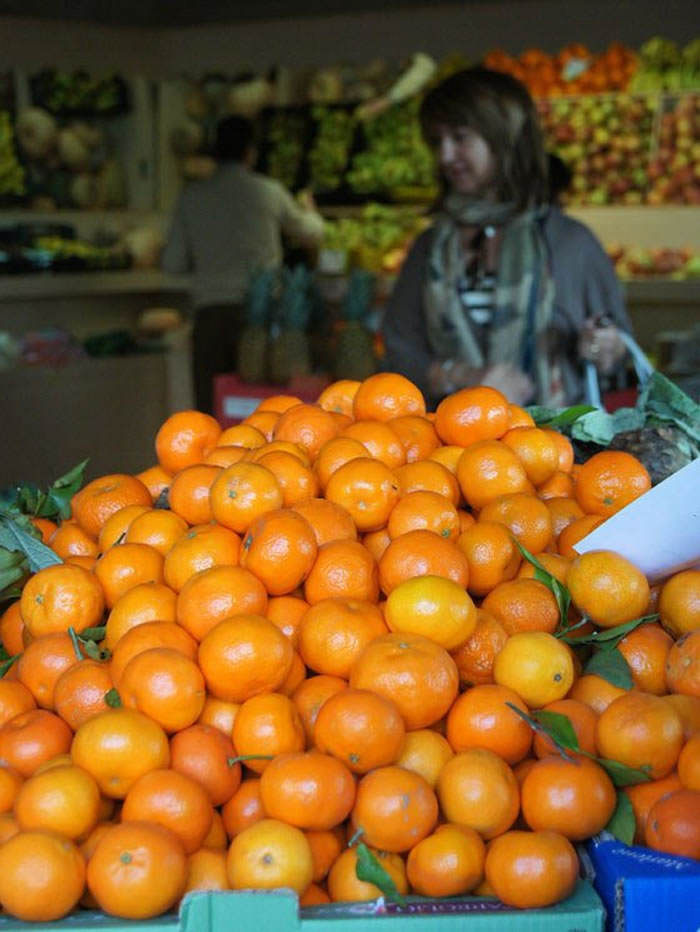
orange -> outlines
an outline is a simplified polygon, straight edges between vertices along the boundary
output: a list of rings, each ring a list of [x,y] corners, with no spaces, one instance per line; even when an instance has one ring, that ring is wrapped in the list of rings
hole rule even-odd
[[[583,703],[588,706],[598,715],[617,698],[625,694],[625,690],[612,684],[607,680],[594,674],[585,674],[576,679],[567,697]]]
[[[596,752],[595,734],[597,714],[592,708],[581,701],[571,698],[566,698],[551,702],[544,706],[544,710],[565,716],[569,720],[577,739],[579,747],[582,751],[595,756]],[[542,733],[537,733],[534,738],[533,750],[537,758],[542,758],[558,752],[550,738]],[[569,751],[570,755],[575,756],[575,752]]]
[[[281,887],[290,888],[301,896],[312,882],[313,872],[313,859],[309,843],[301,830],[282,821],[266,818],[249,826],[236,835],[229,848],[227,856],[227,874],[231,889],[277,889]]]
[[[36,701],[28,688],[18,680],[4,678],[0,680],[0,727],[8,721],[18,715],[36,708]]]
[[[126,543],[139,543],[147,545],[158,551],[164,557],[188,529],[187,521],[173,512],[163,509],[154,509],[136,517],[130,524],[124,539]]]
[[[21,920],[39,922],[53,922],[62,918],[73,910],[83,892],[85,881],[85,862],[82,854],[73,842],[52,832],[38,831],[20,831],[0,846],[0,900],[6,913]]]
[[[646,844],[653,849],[682,857],[700,859],[700,792],[689,789],[681,789],[659,799],[652,807],[648,816],[645,835]]]
[[[388,630],[381,610],[374,603],[349,599],[333,598],[319,601],[309,608],[302,618],[299,630],[299,650],[305,665],[315,672],[347,679],[358,655],[370,641]]]
[[[61,674],[78,662],[79,656],[68,633],[63,631],[50,634],[46,634],[33,640],[25,649],[15,667],[16,676],[21,683],[28,688],[38,705],[43,708],[53,709],[55,685]]]
[[[254,520],[267,512],[280,508],[283,503],[282,491],[273,473],[265,467],[255,463],[239,462],[221,472],[212,485],[210,495],[213,518],[224,526],[238,533],[244,533]]]
[[[388,518],[387,528],[389,535],[393,539],[409,531],[417,529],[427,529],[446,539],[456,540],[460,532],[460,519],[456,508],[450,500],[441,494],[426,490],[411,492],[401,497],[394,506]]]
[[[652,806],[661,798],[683,787],[676,771],[663,778],[625,787],[624,791],[632,805],[635,818],[635,843],[644,845],[647,820]]]
[[[357,420],[343,429],[342,436],[346,438],[358,440],[366,449],[365,455],[382,463],[392,470],[406,463],[406,452],[399,436],[388,423],[370,420]]]
[[[556,579],[565,586],[569,567],[571,561],[559,554],[546,552],[545,553],[535,554],[537,560],[543,567],[548,572]],[[533,579],[537,571],[533,564],[526,560],[523,560],[517,574],[518,578]]]
[[[469,570],[467,557],[454,541],[441,537],[426,529],[417,529],[403,534],[391,541],[378,562],[379,583],[383,592],[387,595],[402,582],[412,578],[427,575],[441,576],[450,580],[463,588],[468,587],[469,577]]]
[[[479,520],[461,533],[457,540],[457,546],[465,554],[468,564],[468,588],[471,594],[477,596],[484,596],[500,583],[513,578],[516,574],[521,558],[509,531],[503,524]]]
[[[351,816],[351,823],[354,829],[362,828],[362,838],[368,844],[381,850],[398,853],[407,851],[424,838],[434,829],[438,818],[438,804],[435,792],[420,775],[397,766],[376,767],[360,779]]]
[[[218,851],[224,852],[228,845],[228,840],[220,811],[215,808],[213,812],[213,816],[212,825],[209,832],[205,838],[202,845],[202,849],[214,849]]]
[[[324,489],[333,473],[352,459],[367,457],[367,448],[359,440],[346,436],[337,436],[327,441],[320,449],[314,464],[314,469],[318,478],[320,488]]]
[[[516,453],[524,465],[528,478],[535,486],[539,486],[551,478],[559,468],[559,452],[557,444],[551,435],[541,428],[524,426],[510,429],[502,436],[502,441]]]
[[[146,544],[138,543],[124,543],[111,548],[102,555],[95,566],[94,573],[103,590],[105,603],[108,608],[112,608],[118,599],[128,591],[138,585],[151,582],[159,583],[163,582],[163,556],[158,550]]]
[[[13,809],[14,803],[20,789],[25,781],[22,775],[17,771],[5,764],[0,767],[0,813],[6,813]]]
[[[159,497],[169,486],[172,476],[169,472],[163,469],[158,463],[136,474],[136,478],[140,480],[148,489],[154,503]]]
[[[20,600],[20,612],[26,629],[33,638],[46,634],[66,631],[72,627],[78,634],[86,628],[98,625],[101,621],[105,603],[103,593],[99,582],[92,573],[80,567],[63,564],[56,564],[40,570],[30,577],[24,586]]]
[[[443,735],[432,729],[417,729],[406,734],[401,753],[396,762],[398,766],[416,773],[423,777],[430,786],[434,788],[440,771],[445,762],[452,757],[454,753],[448,741]]]
[[[366,689],[348,688],[329,696],[321,706],[317,714],[313,731],[314,742],[319,751],[330,754],[340,760],[355,773],[361,774],[395,762],[401,751],[405,734],[404,722],[396,704],[386,697]]]
[[[596,727],[596,742],[600,756],[611,758],[634,768],[649,767],[649,773],[652,779],[658,779],[667,775],[675,766],[683,744],[683,733],[681,721],[675,710],[661,698],[650,694],[634,691],[630,691],[616,699],[600,714]]]
[[[572,560],[579,555],[576,549],[577,544],[604,521],[605,517],[598,515],[586,515],[575,520],[562,529],[557,539],[557,548],[560,554],[568,559]]]
[[[136,517],[155,510],[142,504],[126,505],[112,514],[101,527],[98,538],[98,549],[101,554],[113,546],[124,541],[126,534],[131,523]]]
[[[273,596],[268,602],[267,608],[264,613],[289,639],[294,647],[298,647],[299,629],[302,620],[310,605],[303,599],[295,595]]]
[[[263,433],[252,425],[248,423],[240,423],[223,429],[217,440],[217,446],[239,445],[249,449],[255,449],[261,447],[266,443],[266,439]]]
[[[433,425],[425,416],[415,415],[403,415],[390,420],[386,423],[398,436],[405,451],[405,461],[409,463],[425,459],[436,449],[440,446],[440,440]]]
[[[100,837],[87,864],[87,886],[101,910],[109,914],[128,919],[147,919],[161,915],[176,904],[184,891],[187,878],[187,862],[183,846],[175,834],[161,825],[151,822],[125,822],[109,827]]]
[[[30,518],[30,522],[39,533],[41,542],[46,545],[47,545],[50,538],[57,528],[57,524],[47,518],[32,516]]]
[[[522,407],[518,405],[510,403],[508,406],[508,425],[509,429],[521,427],[535,427],[535,422],[531,415]]]
[[[545,831],[530,832],[522,831],[510,831],[493,840],[486,853],[485,868],[486,879],[497,897],[507,905],[523,909],[547,907],[567,898],[574,891],[579,871],[579,863],[575,849],[565,837],[555,832]]]
[[[437,448],[428,458],[428,461],[435,462],[445,467],[452,475],[456,477],[457,469],[457,464],[464,450],[464,446],[453,444],[448,444]]]
[[[215,890],[219,891],[229,889],[226,867],[226,852],[222,850],[213,850],[207,847],[203,847],[187,857],[187,876],[184,893],[194,890],[204,891],[209,890]]]
[[[445,649],[430,639],[415,634],[391,633],[376,638],[366,646],[354,664],[349,681],[352,688],[370,690],[390,700],[396,704],[408,730],[427,727],[436,723],[446,714],[458,692],[458,674],[455,662]]]
[[[271,692],[279,688],[285,680],[291,668],[293,656],[292,645],[282,632],[267,618],[256,614],[242,614],[221,621],[204,636],[199,646],[198,661],[209,691],[218,698],[239,703],[264,692]]]
[[[16,716],[0,727],[0,759],[8,766],[19,772],[24,777],[30,777],[40,765],[59,754],[67,752],[71,745],[72,734],[67,724],[55,714],[45,709],[33,709]]]
[[[352,416],[354,398],[361,384],[359,380],[341,379],[331,383],[323,389],[316,402],[325,410],[331,412],[337,412]]]
[[[537,487],[537,494],[539,498],[546,501],[550,501],[561,497],[569,499],[574,499],[575,491],[575,486],[572,478],[569,474],[558,469],[549,479]]]
[[[662,588],[659,601],[659,610],[662,624],[676,637],[695,631],[700,630],[700,570],[687,570],[675,574],[665,582]]]
[[[502,496],[491,501],[482,508],[479,515],[479,521],[498,523],[504,525],[520,544],[533,553],[538,553],[546,549],[553,537],[553,527],[552,516],[546,504],[533,495],[522,493],[514,493]]]
[[[476,626],[467,641],[451,653],[458,669],[461,686],[474,686],[493,682],[493,664],[496,656],[506,642],[508,636],[501,623],[483,609],[477,609]]]
[[[171,760],[170,765],[172,769],[198,782],[208,794],[213,806],[219,806],[227,802],[239,787],[241,780],[241,767],[239,763],[231,763],[231,759],[235,756],[235,751],[230,737],[211,725],[199,722],[177,732],[172,737],[170,743]]]
[[[509,707],[507,703],[515,706],[523,712],[527,712],[527,707],[520,697],[511,689],[493,684],[486,684],[468,689],[458,696],[448,712],[446,723],[446,737],[453,750],[459,752],[476,747],[486,748],[497,754],[512,766],[525,757],[532,747],[533,734],[528,724]]]
[[[400,374],[388,372],[382,372],[371,376],[364,380],[354,394],[352,415],[357,420],[370,420],[387,421],[393,418],[405,415],[424,415],[426,411],[425,399],[416,385]]]
[[[345,847],[345,833],[343,827],[337,827],[330,830],[311,830],[304,833],[311,848],[314,867],[314,884],[321,884],[325,879],[332,865]]]
[[[667,659],[666,668],[667,683],[670,691],[700,698],[700,630],[690,634],[682,635],[670,649]]]
[[[462,895],[473,890],[483,877],[486,848],[478,832],[462,826],[446,824],[437,827],[435,831],[412,848],[408,855],[406,867],[408,879],[412,889],[419,895],[431,897],[445,897]]]
[[[316,719],[323,704],[329,697],[347,688],[347,681],[339,677],[323,674],[316,676],[311,676],[302,681],[292,694],[291,698],[295,705],[302,721],[308,745],[313,745],[313,736]]]
[[[505,434],[508,429],[508,403],[506,398],[497,390],[487,386],[460,389],[441,401],[436,410],[435,427],[440,438],[444,444],[452,444],[465,447],[480,440],[496,440]]]
[[[255,462],[271,471],[276,478],[282,492],[283,506],[287,509],[298,502],[317,496],[320,490],[319,480],[315,472],[297,456],[284,450],[273,450],[256,458]]]
[[[102,527],[111,515],[128,505],[139,505],[151,507],[152,499],[148,488],[138,479],[133,476],[116,473],[97,478],[86,484],[71,500],[72,515],[82,529],[96,540]]]
[[[64,560],[71,556],[80,556],[97,557],[99,550],[97,541],[77,524],[72,522],[64,522],[52,533],[47,545],[59,556]],[[136,508],[144,508],[147,506],[132,506]]]
[[[375,900],[382,895],[381,890],[374,884],[361,880],[357,877],[357,848],[351,847],[344,850],[335,861],[328,874],[328,892],[332,902],[347,902]],[[372,853],[377,859],[382,868],[388,873],[395,885],[398,892],[404,896],[408,891],[405,862],[399,854],[373,850]]]
[[[662,697],[673,706],[681,719],[684,733],[684,739],[687,741],[695,732],[700,731],[700,696],[692,696],[679,693],[671,693]]]
[[[650,489],[651,481],[646,468],[635,456],[623,451],[602,451],[594,455],[582,465],[576,476],[575,489],[576,498],[585,513],[607,516],[615,513]]]
[[[226,445],[224,446],[216,446],[203,460],[203,465],[226,468],[246,458],[249,452],[246,447],[238,445]]]
[[[555,597],[547,586],[535,579],[517,578],[500,583],[488,593],[482,604],[483,609],[499,621],[508,635],[529,631],[543,631],[550,634],[555,631],[559,623],[559,611]]]
[[[339,539],[331,541],[320,546],[313,566],[304,583],[304,598],[312,605],[326,598],[344,598],[375,602],[379,594],[379,573],[377,563],[366,548],[359,541]]]
[[[64,670],[55,682],[53,703],[56,713],[75,731],[87,719],[108,708],[105,696],[114,687],[109,664],[86,658]]]
[[[522,492],[530,492],[532,488],[521,461],[511,449],[499,440],[483,440],[471,444],[465,449],[457,463],[457,479],[467,504],[473,508],[479,509],[503,495]]]
[[[135,655],[126,665],[119,678],[119,693],[124,706],[142,712],[162,726],[167,733],[176,732],[194,723],[201,713],[205,699],[205,682],[197,664],[179,651],[172,648],[151,648]]]
[[[174,475],[186,467],[200,463],[217,444],[221,433],[221,427],[213,417],[205,413],[191,410],[183,410],[175,413],[166,419],[157,432],[155,440],[155,446],[158,462],[162,468]]]
[[[399,496],[397,483],[391,469],[380,461],[363,456],[349,461],[334,472],[329,479],[325,491],[326,499],[347,510],[359,531],[370,531],[379,529],[385,525]]]
[[[685,743],[678,760],[678,774],[680,781],[685,788],[697,791],[700,791],[700,732],[698,732]]]
[[[361,539],[363,545],[378,563],[391,542],[391,538],[386,527],[375,531],[363,534]]]
[[[615,788],[610,778],[600,765],[585,757],[580,757],[573,761],[566,760],[557,754],[540,759],[530,770],[521,786],[521,803],[523,815],[529,827],[535,831],[556,831],[572,841],[581,841],[601,831],[607,824],[615,808],[617,800]]]
[[[181,626],[172,622],[155,622],[146,622],[131,629],[124,634],[114,647],[110,665],[111,673],[115,686],[119,687],[121,678],[127,665],[133,657],[142,652],[154,648],[171,648],[179,651],[189,658],[194,659],[197,655],[197,643]]]
[[[325,831],[341,824],[349,815],[355,800],[355,780],[349,768],[336,757],[312,750],[278,754],[263,771],[260,783],[261,798],[267,815],[306,830]]]
[[[200,571],[189,578],[177,595],[176,606],[176,621],[198,642],[221,621],[240,614],[262,614],[267,610],[268,600],[264,585],[252,572],[240,566],[228,566],[222,565]]]
[[[163,567],[164,580],[171,589],[179,592],[190,577],[200,571],[221,565],[234,566],[238,564],[240,551],[240,537],[229,529],[215,524],[206,524],[193,527],[176,543],[166,556]]]
[[[270,759],[279,754],[303,750],[305,743],[304,729],[296,707],[290,698],[278,692],[266,692],[247,699],[242,703],[233,724],[232,739],[237,752],[242,758],[247,768],[261,774],[268,765]]]
[[[207,694],[205,699],[205,703],[199,718],[198,722],[202,724],[210,725],[229,737],[231,733],[236,714],[240,706],[239,704],[228,702]]]
[[[281,414],[275,425],[273,434],[274,440],[286,441],[297,444],[305,451],[313,462],[320,449],[326,441],[337,435],[338,427],[332,414],[317,405],[302,403],[289,408]]]
[[[197,525],[206,523],[212,520],[212,512],[210,500],[210,491],[214,482],[221,472],[222,467],[216,465],[198,464],[189,466],[175,474],[172,479],[168,492],[168,502],[170,510],[187,525]]]
[[[496,683],[514,690],[531,708],[540,708],[567,695],[574,679],[574,667],[571,650],[565,644],[550,634],[542,631],[525,631],[511,635],[494,661],[493,674]]]
[[[300,444],[287,440],[273,440],[266,443],[262,446],[249,451],[244,458],[246,461],[256,463],[263,457],[273,453],[284,452],[292,455],[298,459],[305,467],[310,467],[312,462],[311,458],[308,453]]]
[[[107,617],[104,644],[107,649],[112,650],[120,638],[133,627],[152,621],[175,621],[176,594],[170,587],[162,583],[148,582],[137,585],[125,593],[116,601]]]
[[[519,809],[519,792],[518,785],[512,770],[505,761],[492,751],[482,748],[472,748],[456,754],[445,763],[438,777],[436,789],[443,815],[449,821],[475,830],[485,839],[491,839],[507,831],[516,819]]]
[[[25,781],[20,789],[14,804],[14,813],[21,831],[43,830],[61,835],[74,841],[88,834],[97,824],[100,806],[100,790],[94,778],[86,771],[74,765],[65,765],[51,768],[35,774]]]
[[[232,839],[244,829],[265,817],[260,794],[260,778],[253,776],[247,776],[233,795],[221,808],[222,819],[228,838]]]
[[[280,509],[269,512],[253,521],[244,535],[240,558],[241,566],[250,570],[264,585],[268,593],[275,596],[289,594],[298,588],[307,577],[315,561],[318,548],[313,530],[305,518],[290,509]]]
[[[443,496],[456,506],[459,502],[461,493],[454,474],[443,464],[430,459],[407,463],[395,469],[394,473],[399,485],[399,493],[401,497],[415,491],[431,491]]]
[[[288,409],[301,403],[301,399],[297,396],[285,394],[279,394],[265,398],[260,402],[255,410],[258,412],[263,411],[270,411],[278,413],[282,413]]]
[[[384,614],[388,628],[399,633],[418,634],[429,638],[449,651],[459,648],[470,636],[476,627],[477,611],[471,598],[462,586],[441,576],[425,575],[406,580],[391,590],[384,607]]]
[[[661,696],[667,693],[666,678],[666,663],[669,652],[673,644],[673,639],[657,624],[644,624],[634,629],[619,642],[618,649],[625,659],[630,669],[635,687],[641,691]]]
[[[20,606],[20,601],[18,600],[11,603],[0,617],[0,641],[9,656],[13,656],[22,652],[24,648],[24,641],[23,637],[24,627],[24,622],[21,615]],[[0,711],[2,708],[2,704],[0,700]]]
[[[565,473],[571,473],[574,466],[574,453],[573,446],[569,438],[555,430],[550,428],[544,428],[545,432],[553,439],[558,448],[559,462],[558,469]]]
[[[124,708],[111,708],[86,721],[76,731],[71,747],[71,755],[74,763],[86,770],[96,779],[102,793],[110,798],[123,799],[138,778],[151,770],[167,767],[169,760],[168,738],[160,725],[139,712]]]
[[[305,501],[296,503],[292,508],[306,519],[313,529],[319,547],[334,540],[357,540],[357,529],[352,518],[346,509],[322,498],[312,498]]]
[[[213,818],[213,808],[208,794],[201,784],[189,777],[172,769],[154,769],[139,777],[131,786],[124,800],[121,813],[122,822],[143,821],[159,824],[173,832],[182,844],[186,853],[190,854],[199,849],[211,826]]]
[[[620,555],[611,551],[600,550],[588,552],[577,557],[571,563],[567,576],[567,584],[574,604],[584,614],[601,627],[613,627],[640,617],[644,614],[649,598],[649,585],[644,575],[629,561]]]

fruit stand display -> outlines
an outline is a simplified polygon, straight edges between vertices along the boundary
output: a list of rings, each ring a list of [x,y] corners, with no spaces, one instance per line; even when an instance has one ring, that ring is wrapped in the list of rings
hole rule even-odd
[[[210,415],[184,409],[162,422],[140,473],[112,473],[86,481],[84,462],[43,490],[30,482],[5,491],[0,514],[3,673],[0,683],[0,901],[7,921],[105,925],[104,915],[140,921],[160,916],[169,928],[178,904],[184,931],[252,907],[245,890],[268,891],[255,908],[279,929],[309,920],[420,916],[449,912],[462,923],[472,912],[480,928],[556,929],[563,918],[581,929],[600,930],[604,913],[589,881],[582,879],[577,847],[605,829],[625,849],[635,840],[654,858],[700,860],[700,685],[696,663],[700,646],[700,549],[679,553],[662,578],[649,578],[619,552],[587,549],[585,540],[662,490],[636,455],[603,447],[574,466],[576,437],[594,431],[599,412],[523,410],[487,386],[460,390],[428,414],[420,390],[398,374],[332,382],[311,404],[285,393],[266,397],[240,424],[225,429]],[[697,480],[699,408],[659,376],[651,377],[640,423],[666,418],[682,425],[690,444],[688,488]],[[682,904],[697,903],[697,886],[689,886]]]

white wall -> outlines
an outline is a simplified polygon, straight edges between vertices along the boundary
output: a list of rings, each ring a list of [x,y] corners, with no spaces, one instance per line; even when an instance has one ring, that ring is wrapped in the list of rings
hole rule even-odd
[[[0,46],[4,67],[36,68],[50,64],[103,71],[115,68],[158,77],[185,72],[197,74],[210,68],[232,71],[247,67],[256,70],[279,64],[296,67],[325,65],[343,61],[365,62],[380,55],[396,61],[419,48],[439,56],[456,50],[474,56],[496,45],[516,53],[533,44],[552,52],[570,41],[581,41],[598,50],[616,38],[635,47],[652,35],[663,34],[682,43],[700,34],[700,5],[694,0],[481,0],[461,3],[431,3],[403,10],[389,0],[383,12],[212,25],[185,29],[133,30],[35,20],[0,19]]]

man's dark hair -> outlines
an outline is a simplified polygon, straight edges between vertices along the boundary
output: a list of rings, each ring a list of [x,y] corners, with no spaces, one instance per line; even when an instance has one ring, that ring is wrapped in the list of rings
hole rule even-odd
[[[454,73],[428,92],[422,102],[420,118],[424,136],[429,144],[434,142],[437,128],[442,124],[452,127],[466,126],[475,131],[487,142],[496,161],[497,196],[501,201],[513,201],[519,209],[547,202],[548,192],[547,164],[536,107],[525,86],[512,76],[479,67],[474,67]]]
[[[239,116],[229,116],[219,122],[216,129],[215,156],[221,161],[231,161],[240,162],[245,158],[246,154],[254,144],[255,139],[254,124],[249,120]]]

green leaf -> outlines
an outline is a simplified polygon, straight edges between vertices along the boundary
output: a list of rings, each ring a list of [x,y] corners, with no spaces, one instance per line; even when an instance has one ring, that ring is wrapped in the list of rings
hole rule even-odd
[[[30,571],[34,572],[52,565],[59,564],[63,562],[52,550],[23,529],[15,520],[4,515],[0,517],[0,548],[22,552],[28,558]]]
[[[121,697],[117,689],[113,687],[104,695],[104,699],[107,706],[111,708],[120,708],[122,705]]]
[[[623,787],[651,781],[650,768],[646,765],[640,769],[630,767],[617,761],[605,758],[598,758],[591,755],[586,755],[598,763],[608,774],[616,787]]]
[[[28,565],[24,554],[18,551],[11,551],[4,548],[0,548],[0,593],[6,598],[10,597],[6,590],[10,590],[13,585],[24,577],[28,571]]]
[[[1,663],[0,664],[0,678],[4,677],[4,676],[15,662],[20,658],[21,654],[17,654],[10,657]]]
[[[78,660],[79,661],[85,659],[82,651],[82,646],[77,634],[76,633],[74,628],[71,625],[68,629],[68,633],[70,637],[74,651]]]
[[[70,502],[73,496],[83,486],[85,470],[88,463],[87,458],[62,476],[56,479],[48,491],[45,502],[40,513],[42,516],[49,517],[57,516],[64,520],[71,515]]]
[[[83,629],[79,634],[80,640],[90,640],[98,642],[104,639],[106,631],[106,626],[101,626],[97,627],[91,627]]]
[[[547,424],[560,413],[558,409],[550,408],[543,406],[532,405],[534,406],[528,406],[526,409],[535,422],[538,427]]]
[[[566,715],[546,710],[537,710],[532,713],[533,717],[543,728],[548,735],[558,744],[569,750],[579,751],[579,744],[575,730],[570,720]]]
[[[540,425],[555,428],[571,426],[581,418],[589,413],[599,410],[593,406],[581,404],[565,408],[547,421]]]
[[[596,409],[577,420],[572,427],[571,434],[572,438],[583,442],[587,442],[607,447],[614,436],[614,424],[611,414],[604,410]]]
[[[516,545],[524,559],[532,565],[535,569],[534,578],[548,587],[555,597],[559,611],[560,617],[560,625],[566,625],[571,598],[567,587],[564,585],[541,564],[534,555],[529,552],[518,540],[514,538]]]
[[[588,661],[584,669],[584,673],[598,675],[612,684],[626,690],[631,689],[634,684],[630,669],[624,657],[617,648],[599,650],[594,652]]]
[[[641,429],[645,424],[645,418],[643,413],[638,408],[624,407],[612,412],[612,421],[615,434],[627,431]]]
[[[605,830],[624,843],[630,845],[633,843],[636,829],[636,822],[633,808],[628,796],[624,791],[618,791],[617,796],[617,805],[608,823],[605,827]]]
[[[395,901],[401,905],[405,905],[406,901],[397,889],[394,880],[382,866],[377,858],[364,843],[360,842],[356,847],[357,854],[356,875],[359,880],[373,884],[380,889],[384,896]]]
[[[528,724],[532,730],[549,738],[554,744],[559,754],[566,760],[573,761],[574,759],[568,752],[568,750],[578,750],[578,743],[574,734],[575,747],[567,747],[564,743],[560,741],[558,736],[551,731],[544,723],[540,723],[536,718],[532,717],[513,704],[507,701],[505,704]],[[555,715],[559,717],[557,713],[548,713],[551,715]]]
[[[595,644],[606,650],[614,649],[627,634],[641,625],[656,621],[659,617],[658,613],[652,613],[611,628],[597,631],[577,639],[576,644]]]
[[[111,654],[109,650],[105,648],[100,648],[93,640],[83,640],[82,637],[79,641],[86,655],[92,659],[100,662],[104,662],[110,658]]]

